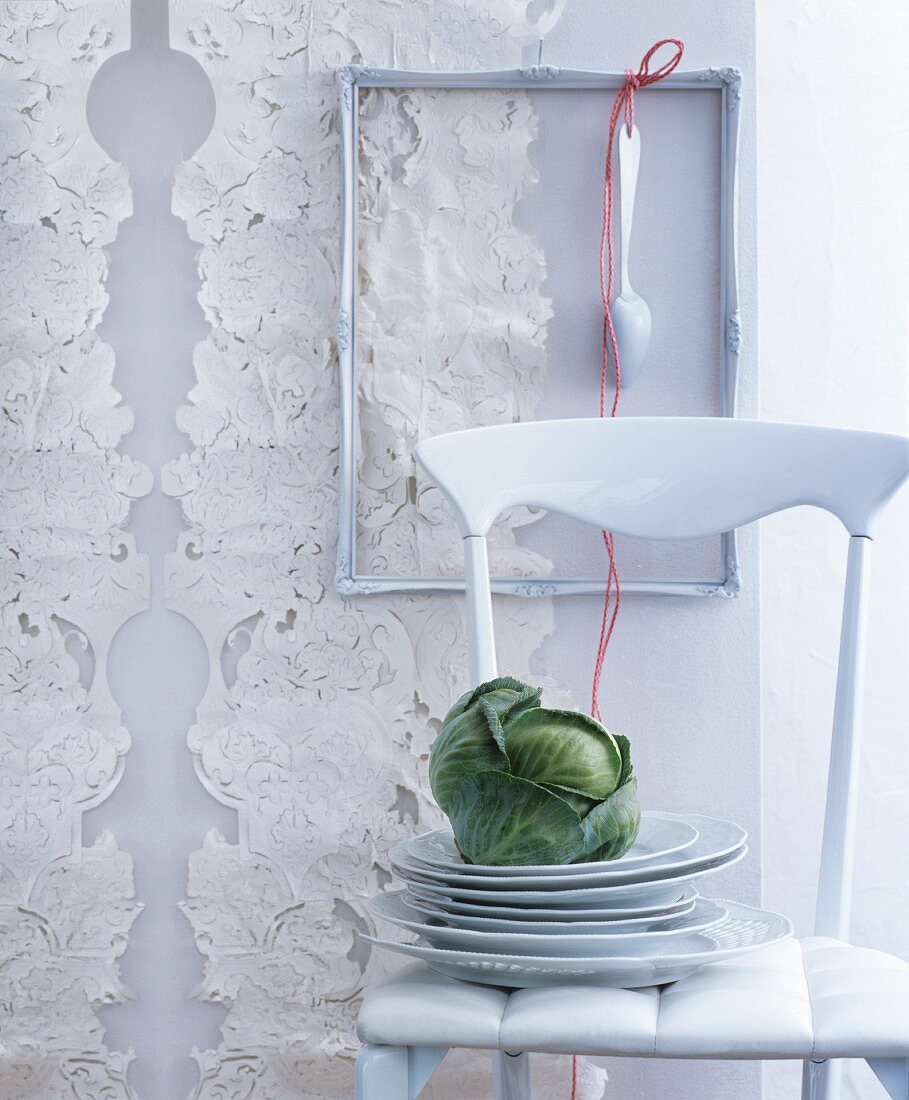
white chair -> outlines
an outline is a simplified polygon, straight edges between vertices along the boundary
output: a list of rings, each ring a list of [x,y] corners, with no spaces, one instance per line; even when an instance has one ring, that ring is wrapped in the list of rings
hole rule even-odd
[[[496,1094],[503,1100],[530,1098],[527,1052],[647,1057],[804,1060],[803,1100],[831,1100],[839,1094],[839,1058],[865,1058],[891,1098],[909,1100],[909,965],[898,958],[847,944],[853,871],[868,559],[877,517],[909,474],[909,440],[894,435],[739,420],[683,418],[626,418],[538,422],[463,431],[426,440],[417,447],[417,458],[454,506],[465,544],[472,683],[496,676],[486,535],[497,514],[514,505],[538,506],[615,533],[657,539],[697,538],[717,534],[795,505],[815,505],[837,515],[850,535],[815,934],[801,941],[790,940],[734,961],[707,966],[695,976],[661,988],[630,990],[577,986],[507,991],[448,979],[422,964],[411,965],[367,993],[357,1023],[363,1046],[357,1062],[358,1100],[413,1100],[450,1047],[485,1048],[496,1052]]]

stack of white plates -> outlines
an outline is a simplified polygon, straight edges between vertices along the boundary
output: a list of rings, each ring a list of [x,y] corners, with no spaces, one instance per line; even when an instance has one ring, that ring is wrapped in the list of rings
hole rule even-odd
[[[700,816],[645,812],[635,844],[618,860],[555,866],[492,866],[465,864],[459,856],[450,830],[439,830],[402,843],[390,852],[393,870],[406,882],[405,890],[380,894],[369,903],[373,914],[419,937],[405,943],[365,937],[390,950],[424,959],[433,969],[458,978],[511,988],[583,981],[628,988],[666,983],[690,975],[708,963],[752,950],[790,936],[793,928],[785,917],[736,903],[702,898],[694,883],[741,860],[747,851],[745,831],[734,823]]]

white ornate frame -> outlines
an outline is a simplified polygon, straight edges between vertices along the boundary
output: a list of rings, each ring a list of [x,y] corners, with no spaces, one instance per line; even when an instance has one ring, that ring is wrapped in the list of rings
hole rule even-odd
[[[340,526],[335,584],[342,595],[361,595],[383,592],[455,592],[465,590],[462,577],[388,576],[358,574],[356,565],[359,392],[357,368],[358,243],[359,169],[359,89],[478,89],[482,90],[617,89],[625,82],[625,74],[564,69],[540,65],[501,71],[449,72],[409,71],[347,65],[337,71],[341,94],[342,197],[340,294],[336,333],[340,364],[341,446],[339,465]],[[662,82],[663,87],[679,90],[720,89],[722,96],[720,250],[721,407],[723,416],[734,416],[742,332],[738,287],[736,215],[737,199],[736,181],[742,77],[738,69],[726,67],[673,73]],[[735,531],[721,535],[724,575],[716,580],[630,580],[622,584],[622,593],[736,597],[741,590]],[[493,592],[523,596],[545,596],[602,593],[604,580],[595,578],[498,578],[492,578]]]

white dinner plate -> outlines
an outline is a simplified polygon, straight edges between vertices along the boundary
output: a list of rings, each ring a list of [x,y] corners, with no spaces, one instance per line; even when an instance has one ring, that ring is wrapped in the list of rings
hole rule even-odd
[[[647,864],[685,849],[698,840],[698,829],[684,816],[658,811],[644,811],[638,835],[628,852],[616,860],[569,864],[571,874],[599,873],[608,868],[627,870],[633,866]],[[409,857],[438,871],[449,871],[498,877],[505,875],[556,875],[564,873],[567,868],[563,865],[498,866],[464,863],[458,852],[450,829],[441,829],[411,839],[396,847],[392,854],[402,849]]]
[[[581,959],[524,956],[433,948],[424,942],[398,943],[360,934],[368,942],[395,952],[424,960],[432,969],[457,979],[508,988],[519,988],[568,984],[590,984],[621,988],[636,988],[665,984],[694,974],[707,964],[735,957],[788,938],[794,932],[791,922],[782,915],[723,900],[728,916],[711,928],[674,943],[670,952],[631,957],[623,956],[588,957]]]
[[[516,924],[539,921],[552,924],[559,922],[568,925],[577,923],[598,922],[615,924],[634,923],[683,915],[693,909],[698,896],[696,887],[689,885],[681,888],[677,899],[667,904],[649,905],[635,907],[589,908],[526,908],[474,903],[443,896],[420,896],[418,887],[411,885],[403,892],[409,905],[429,915],[434,915],[430,910],[446,914],[467,927],[466,919],[500,921]],[[488,926],[481,924],[475,926],[480,930]]]
[[[568,934],[550,934],[545,923],[526,925],[519,932],[503,931],[478,931],[449,925],[438,920],[425,919],[403,900],[400,893],[381,893],[368,902],[369,910],[379,918],[416,934],[434,947],[486,952],[500,954],[553,957],[564,956],[575,958],[590,956],[647,954],[663,948],[675,940],[687,940],[691,935],[716,925],[727,916],[727,908],[719,903],[701,898],[692,912],[685,916],[652,923],[652,929],[633,932],[575,932]]]
[[[680,888],[736,863],[747,853],[746,845],[729,855],[725,855],[692,872],[668,875],[664,878],[650,881],[626,883],[610,883],[579,888],[529,888],[509,886],[505,889],[479,889],[475,887],[463,887],[426,879],[396,866],[397,873],[425,900],[447,897],[469,901],[512,906],[540,906],[558,908],[594,907],[601,908],[669,905],[680,897]]]
[[[461,863],[460,870],[441,869],[428,865],[423,858],[417,858],[411,852],[425,839],[420,837],[405,841],[394,847],[389,854],[392,869],[407,881],[432,882],[463,888],[507,890],[558,890],[617,885],[654,881],[713,865],[715,861],[740,848],[748,837],[746,831],[732,822],[692,815],[690,821],[699,834],[691,845],[678,852],[626,868],[620,862],[604,861],[599,864],[599,870],[577,870],[578,865],[570,864],[555,868],[548,868],[546,874],[526,874],[524,868],[508,868],[508,874],[493,875],[488,868],[483,875],[475,874],[472,865]],[[440,831],[436,843],[456,855],[453,839],[448,831]]]

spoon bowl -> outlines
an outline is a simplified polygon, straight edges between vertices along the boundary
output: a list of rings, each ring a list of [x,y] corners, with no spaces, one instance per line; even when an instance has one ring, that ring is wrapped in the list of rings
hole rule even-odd
[[[622,390],[631,386],[638,376],[648,353],[651,339],[652,323],[651,311],[646,301],[632,290],[629,295],[623,294],[615,298],[611,304],[611,313],[617,343],[620,350],[620,382]]]

